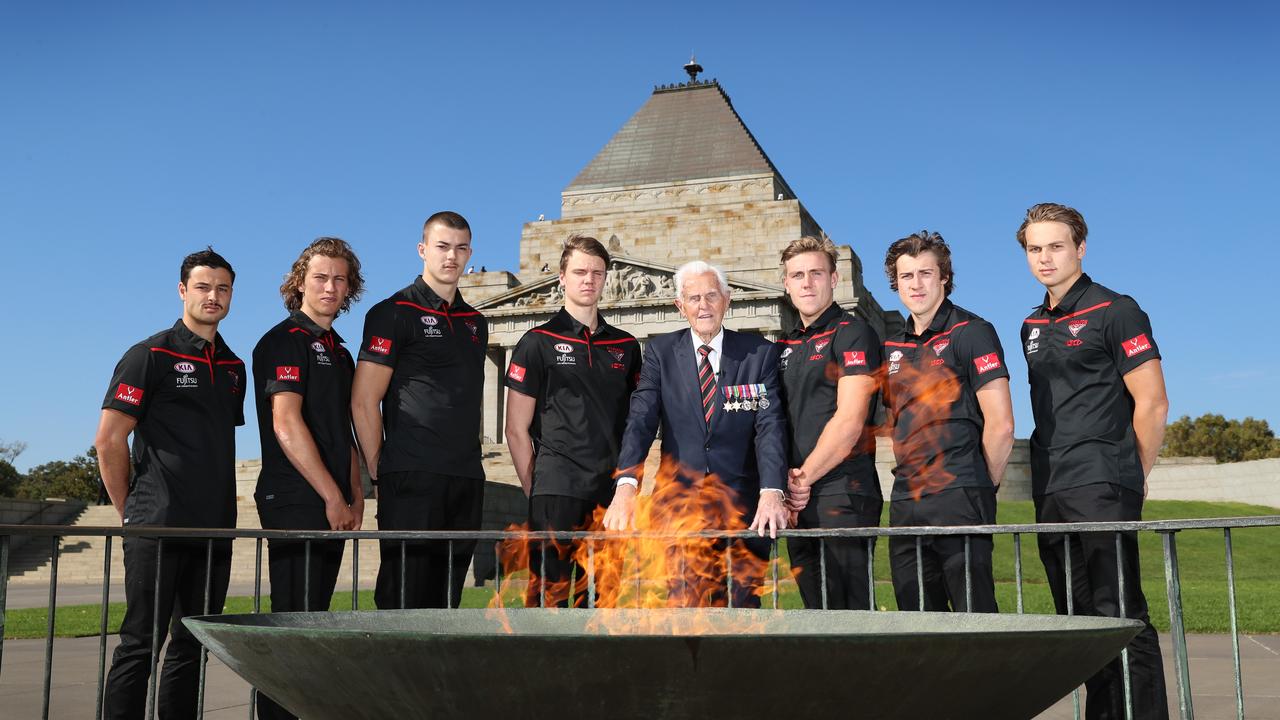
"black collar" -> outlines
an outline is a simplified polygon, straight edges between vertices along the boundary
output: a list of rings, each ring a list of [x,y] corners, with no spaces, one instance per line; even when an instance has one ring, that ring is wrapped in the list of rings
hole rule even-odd
[[[443,312],[452,307],[455,308],[466,304],[459,289],[455,289],[455,298],[453,303],[448,303],[435,292],[424,280],[421,275],[417,275],[412,286],[413,291],[422,305]]]
[[[331,333],[335,342],[340,343],[344,342],[337,332],[331,328],[327,330],[314,321],[304,312],[300,310],[296,310],[291,312],[289,317],[290,321],[311,335],[319,338]]]
[[[1074,312],[1081,298],[1093,283],[1088,274],[1082,273],[1055,308],[1050,309],[1049,304],[1050,300],[1048,292],[1046,292],[1042,303],[1038,308],[1041,313],[1046,314],[1060,315]]]
[[[819,330],[824,329],[830,325],[843,315],[843,310],[836,302],[832,302],[808,327],[804,326],[802,319],[798,318],[793,328],[792,333],[793,336],[802,336],[812,330]]]
[[[196,352],[203,353],[208,342],[202,337],[191,331],[180,318],[175,323],[172,329],[173,334],[178,343],[193,348]],[[215,334],[213,346],[214,352],[225,345],[221,338],[220,334]]]
[[[582,337],[586,336],[590,328],[579,321],[563,307],[556,313],[548,323],[553,329],[564,331],[573,336]],[[601,336],[611,332],[612,328],[601,313],[597,309],[597,328],[593,336]]]
[[[913,332],[914,320],[909,317],[906,323],[905,334],[918,340],[941,333],[952,325],[951,318],[954,309],[954,305],[948,298],[944,298],[925,331],[918,335]]]

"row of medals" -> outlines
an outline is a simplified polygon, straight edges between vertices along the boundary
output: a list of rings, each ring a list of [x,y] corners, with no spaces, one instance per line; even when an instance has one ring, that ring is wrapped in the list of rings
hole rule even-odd
[[[768,409],[770,402],[767,397],[756,398],[738,401],[737,400],[725,401],[723,408],[725,412],[742,410],[753,411],[764,409]]]

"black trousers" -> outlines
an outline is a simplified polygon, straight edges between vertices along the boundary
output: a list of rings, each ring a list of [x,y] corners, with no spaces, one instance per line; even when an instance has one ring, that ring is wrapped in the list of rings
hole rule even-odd
[[[1134,718],[1168,718],[1165,680],[1157,633],[1150,622],[1147,603],[1141,587],[1138,547],[1136,533],[1121,533],[1120,553],[1117,558],[1115,533],[1045,533],[1038,537],[1039,550],[1058,614],[1067,613],[1066,543],[1070,544],[1073,614],[1119,617],[1119,571],[1123,568],[1125,588],[1125,617],[1144,621],[1144,629],[1128,644],[1128,650]],[[1143,499],[1140,494],[1111,483],[1096,483],[1058,491],[1035,498],[1036,522],[1043,523],[1092,521],[1140,521]],[[1086,718],[1125,718],[1122,659],[1117,657],[1087,681]]]
[[[328,611],[331,602],[344,551],[344,541],[310,541],[310,563],[308,568],[306,541],[270,539],[268,543],[271,612]],[[323,506],[290,505],[277,507],[258,507],[262,527],[268,529],[325,530],[331,529]],[[258,691],[256,704],[258,717],[264,720],[296,720],[297,717],[277,704],[267,696]]]
[[[452,555],[447,541],[418,542],[387,540],[379,542],[381,560],[375,590],[375,604],[379,609],[459,607],[466,574],[475,550],[475,541],[452,541]],[[480,530],[483,507],[484,479],[455,476],[423,471],[385,473],[379,480],[378,523],[379,530]],[[403,547],[405,561],[402,570],[401,556]]]
[[[920,536],[922,589],[917,578],[916,538],[892,536],[889,543],[891,568],[895,595],[899,610],[918,610],[922,592],[925,611],[951,611],[997,612],[992,565],[993,538],[987,535],[957,536]],[[923,496],[918,501],[910,499],[891,501],[890,522],[891,527],[916,526],[947,526],[991,524],[995,523],[996,501],[994,488],[958,487]],[[972,608],[966,601],[965,538],[969,539],[969,592],[972,598]]]
[[[130,537],[123,540],[125,575],[126,610],[119,633],[120,643],[114,652],[105,690],[104,717],[111,719],[132,720],[144,717],[152,656],[153,624],[158,626],[157,648],[161,647],[169,636],[157,692],[156,710],[162,720],[196,718],[201,645],[182,623],[182,618],[205,614],[206,578],[208,594],[208,614],[220,614],[224,605],[230,576],[231,546],[230,540],[215,540],[212,544],[212,563],[207,562],[208,542],[199,540]]]
[[[867,575],[869,552],[874,552],[875,538],[808,538],[792,537],[787,542],[791,563],[805,608],[824,609],[822,592],[823,558],[825,553],[826,594],[825,609],[871,609],[870,588]],[[879,523],[883,503],[882,499],[848,493],[813,496],[798,518],[798,527],[804,529],[825,528],[876,527]]]
[[[586,607],[588,603],[588,584],[587,569],[573,557],[579,548],[579,543],[568,541],[543,541],[531,541],[529,548],[530,581],[525,602],[527,607],[569,607],[571,584],[574,607]],[[534,531],[568,531],[588,529],[597,508],[607,507],[608,503],[556,495],[534,495],[529,501],[529,528]],[[598,585],[595,592],[601,592]],[[602,561],[597,555],[596,562]]]

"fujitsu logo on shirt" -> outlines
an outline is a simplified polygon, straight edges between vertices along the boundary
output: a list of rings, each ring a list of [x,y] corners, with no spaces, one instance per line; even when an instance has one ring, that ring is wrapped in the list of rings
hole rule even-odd
[[[845,351],[843,354],[845,367],[858,366],[865,366],[866,364],[865,351]]]
[[[1088,320],[1076,320],[1068,323],[1068,328],[1072,336],[1074,337],[1078,336],[1079,332],[1088,325]]]
[[[523,367],[513,362],[510,366],[508,372],[508,377],[517,382],[523,382],[526,374],[526,368]]]
[[[376,336],[373,336],[368,347],[368,351],[384,355],[390,355],[392,344],[392,340]]]
[[[297,366],[277,366],[276,370],[277,374],[277,381],[299,382],[300,378],[300,368]]]
[[[137,406],[141,404],[144,391],[140,389],[124,383],[120,383],[115,394],[115,399]]]
[[[974,363],[979,374],[984,374],[987,372],[1000,368],[1001,364],[997,353],[990,353],[974,359]]]
[[[1146,334],[1144,333],[1132,338],[1126,340],[1122,343],[1126,356],[1130,358],[1140,353],[1153,349]]]

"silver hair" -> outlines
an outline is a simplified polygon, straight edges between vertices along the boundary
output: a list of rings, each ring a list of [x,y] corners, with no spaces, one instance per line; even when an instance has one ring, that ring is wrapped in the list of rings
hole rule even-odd
[[[677,290],[677,296],[683,298],[684,281],[690,277],[709,273],[713,273],[716,277],[720,291],[727,297],[729,292],[726,276],[720,268],[700,260],[696,260],[685,263],[677,269],[674,276],[674,283]]]

